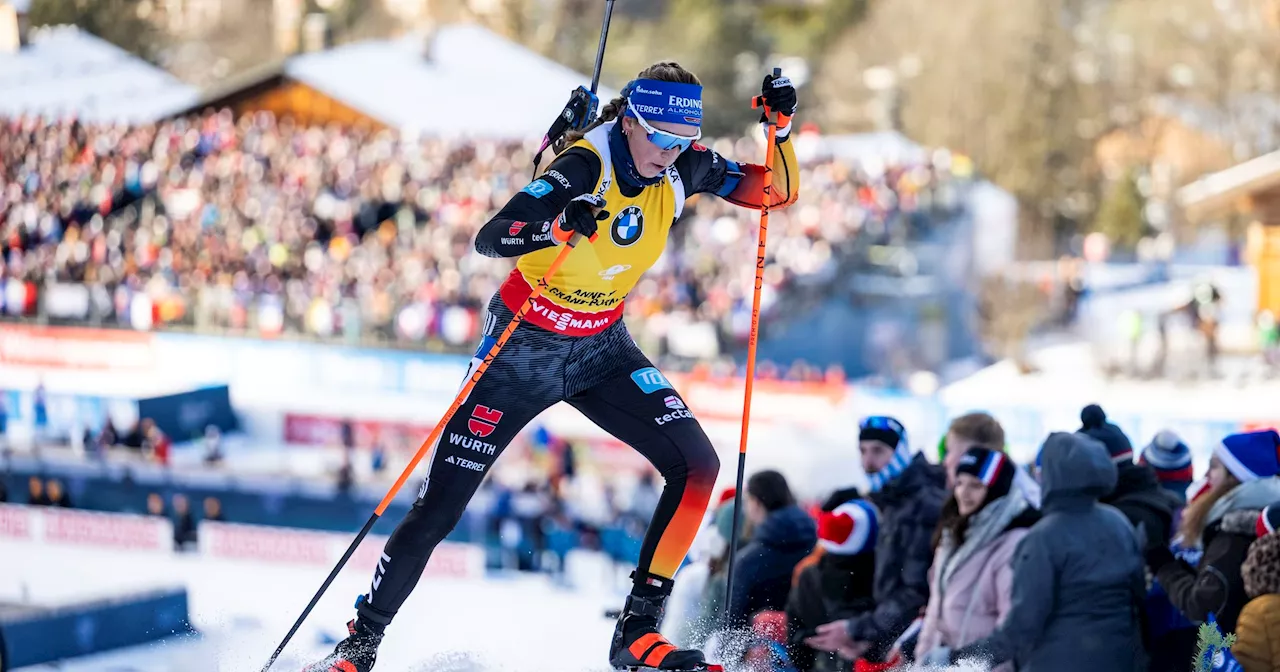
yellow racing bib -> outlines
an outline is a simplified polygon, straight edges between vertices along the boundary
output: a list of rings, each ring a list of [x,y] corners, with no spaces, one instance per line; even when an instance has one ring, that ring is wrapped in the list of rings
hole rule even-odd
[[[623,301],[641,277],[660,257],[666,246],[671,226],[681,214],[686,199],[684,186],[674,165],[668,168],[662,182],[642,189],[636,197],[628,197],[619,190],[613,175],[608,136],[614,120],[596,128],[572,146],[584,148],[598,158],[601,168],[594,192],[604,198],[610,217],[601,222],[595,242],[584,240],[568,255],[526,317],[528,321],[549,330],[570,335],[586,335],[598,332],[621,318]],[[559,245],[522,255],[501,293],[504,301],[514,312],[520,307],[561,250]],[[547,223],[547,234],[554,223]]]

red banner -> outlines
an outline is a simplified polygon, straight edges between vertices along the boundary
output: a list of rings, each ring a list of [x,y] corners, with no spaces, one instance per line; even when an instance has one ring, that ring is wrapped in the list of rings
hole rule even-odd
[[[290,562],[308,564],[325,564],[328,558],[329,535],[323,533],[275,528],[255,527],[213,523],[206,522],[200,526],[200,542],[209,556],[233,559],[249,559],[274,562]]]
[[[333,565],[342,557],[355,535],[206,521],[201,524],[199,542],[202,553],[209,557],[326,567]],[[482,576],[484,571],[484,554],[482,549],[474,545],[443,542],[436,547],[424,572],[424,577],[475,578]],[[372,572],[377,565],[387,538],[378,534],[366,537],[346,565],[355,571]]]
[[[284,420],[284,442],[292,444],[326,446],[341,446],[344,418],[302,414],[286,413]],[[357,447],[367,447],[380,440],[398,446],[403,441],[415,448],[434,430],[434,425],[374,420],[352,420],[353,441]]]
[[[172,547],[172,533],[163,519],[137,516],[126,516],[77,511],[61,511],[52,509],[44,512],[44,541],[86,545],[148,550],[158,550]]]
[[[0,536],[14,538],[26,539],[32,537],[32,517],[30,511],[24,507],[12,506],[0,506]]]
[[[173,542],[173,528],[168,519],[161,517],[95,512],[46,507],[0,504],[0,537],[20,538],[36,542],[153,551],[171,550]]]
[[[48,327],[37,327],[22,325],[1,325],[0,330],[0,364],[8,365],[63,369],[114,371],[143,371],[152,369],[156,363],[151,334],[119,330]]]

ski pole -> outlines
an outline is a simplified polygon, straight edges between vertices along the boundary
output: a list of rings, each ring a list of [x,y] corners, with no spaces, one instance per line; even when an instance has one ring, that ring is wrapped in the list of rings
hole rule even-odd
[[[262,672],[269,670],[362,541],[382,515],[416,467],[435,444],[444,428],[463,404],[478,381],[494,360],[500,350],[524,319],[535,299],[539,298],[548,286],[550,280],[583,237],[581,233],[575,233],[557,255],[501,335],[490,348],[482,361],[460,390],[448,410],[415,454],[317,591],[264,666]],[[593,234],[589,240],[594,241],[599,234]]]
[[[593,77],[590,90],[595,93],[597,89],[601,71],[611,17],[612,12],[615,0],[606,0],[606,7],[601,32],[598,43],[596,58],[593,70]]]
[[[737,470],[727,574],[727,592],[723,607],[723,627],[728,627],[736,555],[739,532],[739,515],[743,494],[749,423],[759,325],[761,295],[766,256],[767,229],[772,195],[773,166],[776,140],[777,120],[760,95],[753,98],[751,107],[764,109],[768,131],[761,206],[751,325],[749,337],[739,455]],[[775,77],[781,77],[781,69],[775,67],[772,72]]]

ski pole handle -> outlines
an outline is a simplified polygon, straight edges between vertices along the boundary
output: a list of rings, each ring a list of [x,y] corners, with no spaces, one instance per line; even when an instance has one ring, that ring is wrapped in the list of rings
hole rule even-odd
[[[763,94],[752,97],[752,109],[758,109],[763,108],[765,113],[767,123],[773,125],[777,125],[777,118],[769,116],[772,111],[768,106],[763,95]],[[772,73],[775,78],[781,77],[781,67],[774,67]]]

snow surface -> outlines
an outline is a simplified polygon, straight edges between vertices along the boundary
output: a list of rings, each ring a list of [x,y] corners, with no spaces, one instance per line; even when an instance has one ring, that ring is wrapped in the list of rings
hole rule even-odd
[[[176,638],[145,646],[49,665],[27,667],[13,672],[255,672],[261,668],[329,570],[204,558],[192,555],[163,555],[5,541],[0,546],[5,571],[0,573],[0,602],[27,599],[38,604],[55,604],[149,587],[180,585],[188,587],[192,622],[203,635],[196,639]],[[392,625],[380,650],[377,672],[566,671],[608,671],[607,650],[614,621],[604,618],[606,608],[621,606],[621,600],[606,588],[576,591],[556,587],[541,576],[515,576],[477,580],[423,579]],[[330,652],[335,641],[345,635],[345,622],[354,616],[353,600],[367,589],[369,578],[364,572],[343,571],[271,669],[292,672]]]
[[[0,545],[4,569],[0,574],[0,601],[24,601],[52,605],[146,588],[181,585],[188,589],[191,619],[201,635],[195,638],[176,637],[153,644],[50,664],[19,668],[11,672],[258,672],[329,570],[253,562],[213,559],[192,555],[92,549],[5,540]],[[604,617],[605,609],[621,607],[622,599],[611,586],[611,568],[581,556],[569,572],[580,586],[577,590],[558,587],[542,576],[518,575],[472,580],[424,579],[405,604],[381,646],[375,672],[613,672],[606,659],[614,621]],[[292,672],[330,652],[354,614],[353,598],[367,589],[368,576],[361,572],[343,571],[271,669]],[[978,672],[987,668],[976,661],[951,667],[951,672]]]

